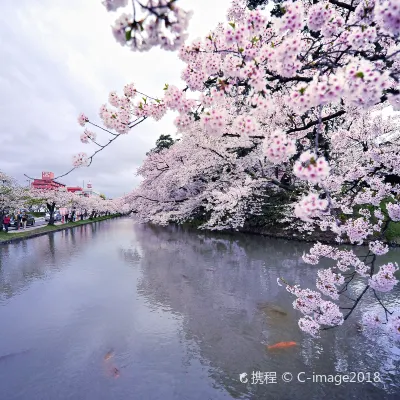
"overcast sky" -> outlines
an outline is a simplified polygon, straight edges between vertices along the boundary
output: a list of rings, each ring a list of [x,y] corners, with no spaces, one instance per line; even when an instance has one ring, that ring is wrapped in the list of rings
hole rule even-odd
[[[121,12],[108,13],[99,0],[19,0],[4,2],[0,16],[0,130],[0,169],[27,185],[24,173],[33,177],[40,177],[42,171],[51,171],[59,175],[71,169],[73,155],[84,150],[90,155],[95,146],[82,144],[79,137],[83,130],[76,122],[78,114],[83,111],[92,121],[99,121],[98,112],[100,105],[106,102],[111,89],[120,91],[126,83],[134,82],[139,90],[152,96],[160,97],[165,83],[184,87],[180,74],[184,66],[175,53],[155,49],[145,53],[135,53],[119,45],[113,38],[110,26]],[[79,185],[90,180],[95,190],[105,193],[109,197],[116,197],[130,191],[140,180],[135,174],[147,151],[153,147],[160,134],[175,134],[173,123],[174,115],[170,114],[158,122],[146,121],[96,156],[90,168],[77,169],[60,181],[70,186]],[[179,0],[181,7],[194,12],[189,26],[190,36],[189,41],[205,35],[224,19],[231,0]],[[98,131],[99,139],[105,137]]]

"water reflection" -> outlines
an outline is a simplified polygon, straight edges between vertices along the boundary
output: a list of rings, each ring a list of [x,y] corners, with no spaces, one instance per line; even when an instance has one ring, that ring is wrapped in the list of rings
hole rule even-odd
[[[1,399],[33,400],[46,398],[57,399],[128,399],[132,398],[173,400],[272,399],[348,399],[362,396],[366,399],[391,399],[400,393],[399,371],[400,350],[385,338],[367,339],[358,332],[353,318],[344,329],[328,331],[319,341],[304,335],[298,329],[291,297],[275,283],[278,277],[313,286],[317,267],[303,264],[301,257],[310,245],[255,236],[214,234],[173,227],[162,228],[148,225],[136,225],[131,219],[120,219],[79,227],[26,241],[0,247],[0,320],[2,324],[0,346],[0,375]],[[292,382],[283,384],[281,377],[284,372],[291,372],[294,377],[303,370],[306,375],[380,371],[384,380],[382,384],[350,383],[342,385]],[[276,372],[277,383],[251,385],[251,371]],[[294,340],[298,346],[279,350],[268,350],[265,345]],[[106,371],[105,355],[113,353],[112,366],[120,372],[118,379]],[[239,382],[239,373],[248,373],[248,384]],[[363,308],[372,307],[372,302],[365,301]],[[395,259],[399,252],[393,252],[387,257]],[[398,301],[393,294],[390,301]]]
[[[73,229],[52,233],[33,239],[0,246],[0,305],[2,300],[9,298],[23,290],[33,281],[37,279],[44,279],[48,278],[50,274],[59,270],[67,264],[69,256],[78,257],[80,253],[95,235],[97,230],[101,229],[101,225],[92,224],[92,227],[85,225],[77,227]],[[79,247],[76,246],[76,234],[79,238]]]
[[[393,353],[386,339],[377,344],[362,337],[351,319],[343,330],[332,330],[325,333],[322,339],[315,340],[301,334],[296,323],[296,314],[291,305],[292,299],[275,283],[279,275],[292,282],[300,282],[314,286],[316,268],[303,263],[301,256],[309,246],[300,243],[241,235],[232,236],[193,232],[177,227],[164,228],[144,226],[134,230],[143,253],[141,265],[142,277],[137,288],[153,308],[161,307],[183,316],[182,339],[195,344],[202,359],[208,366],[210,374],[219,387],[223,387],[234,397],[275,396],[272,398],[320,398],[332,392],[332,385],[318,385],[314,383],[294,384],[285,386],[284,391],[282,385],[242,385],[238,380],[239,373],[257,371],[275,371],[278,376],[286,371],[296,374],[304,370],[308,375],[343,373],[347,371],[382,372],[384,383],[374,386],[370,384],[357,384],[335,387],[335,398],[354,398],[363,393],[369,398],[383,395],[382,387],[389,391],[400,384],[396,373],[400,358]],[[295,341],[301,344],[299,348],[272,352],[266,351],[263,341],[272,344],[281,341]],[[272,311],[268,313],[259,305],[266,303]]]

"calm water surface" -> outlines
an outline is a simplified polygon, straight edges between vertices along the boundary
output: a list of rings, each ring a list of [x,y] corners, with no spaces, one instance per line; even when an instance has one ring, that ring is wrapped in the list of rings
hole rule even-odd
[[[275,282],[280,275],[289,281],[313,285],[317,268],[303,263],[301,257],[310,245],[245,235],[233,236],[184,230],[176,227],[162,228],[136,224],[130,219],[119,219],[84,226],[13,244],[0,246],[0,400],[127,399],[153,400],[292,399],[398,399],[400,395],[400,348],[385,337],[367,338],[357,331],[356,318],[350,319],[343,329],[326,331],[321,339],[313,339],[301,333],[297,326],[298,315],[292,307],[293,298]],[[382,383],[315,383],[310,379],[304,383],[297,382],[297,373],[303,372],[302,378],[313,378],[313,374],[339,374],[349,372],[380,373]],[[253,384],[251,377],[253,371],[277,373],[275,382]],[[273,351],[267,350],[264,343],[273,344],[282,341],[295,341],[299,346]],[[284,372],[293,373],[293,381],[286,383],[281,380]],[[387,259],[399,259],[400,252],[396,249],[388,255]],[[240,383],[240,373],[248,373],[248,383]],[[374,307],[373,302],[366,298],[363,309]],[[396,292],[388,301],[399,301]],[[363,290],[361,282],[354,290]]]

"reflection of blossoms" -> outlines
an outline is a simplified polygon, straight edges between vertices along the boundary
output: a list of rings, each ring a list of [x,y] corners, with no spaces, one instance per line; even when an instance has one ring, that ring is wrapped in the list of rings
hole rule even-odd
[[[373,312],[368,312],[370,313],[365,313],[362,317],[362,322],[366,327],[371,328],[377,328],[381,327],[382,323],[377,313]]]
[[[390,316],[387,327],[388,331],[388,333],[396,339],[400,339],[400,314],[395,314],[391,316]]]

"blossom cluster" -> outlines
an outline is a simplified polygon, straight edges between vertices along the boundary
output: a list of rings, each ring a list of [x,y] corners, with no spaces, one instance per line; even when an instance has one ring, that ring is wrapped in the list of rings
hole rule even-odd
[[[79,125],[84,126],[86,122],[90,121],[89,120],[86,116],[85,114],[81,113],[78,118],[78,121]]]
[[[339,298],[339,295],[336,287],[344,284],[344,278],[341,274],[337,274],[333,272],[330,268],[327,269],[318,271],[318,276],[316,284],[317,288],[324,294],[336,300]]]
[[[89,140],[95,141],[96,139],[96,133],[88,130],[89,129],[85,129],[84,133],[82,134],[80,138],[81,142],[86,144],[89,143]]]
[[[218,134],[222,131],[226,124],[227,114],[224,110],[213,109],[208,112],[202,115],[201,119],[201,123],[204,130],[209,134]]]
[[[175,0],[149,0],[144,3],[133,0],[134,13],[139,12],[136,7],[140,8],[143,12],[141,18],[135,19],[132,14],[123,13],[117,19],[112,27],[112,32],[116,41],[123,46],[127,46],[134,51],[149,51],[152,47],[159,46],[165,50],[176,50],[183,44],[188,35],[186,31],[192,14],[191,12],[186,12],[175,4]],[[116,9],[127,5],[127,0],[106,0],[102,2],[108,11],[115,11]]]
[[[394,274],[398,269],[398,263],[389,263],[384,265],[380,266],[379,272],[371,277],[369,280],[369,285],[374,289],[381,292],[387,292],[393,289],[393,288],[398,282]]]
[[[118,8],[127,6],[128,2],[128,0],[103,0],[102,4],[106,7],[107,11],[116,11]]]
[[[363,277],[368,276],[368,266],[362,261],[357,256],[352,250],[339,250],[334,248],[333,246],[321,244],[322,243],[317,242],[310,250],[308,254],[304,254],[302,258],[303,258],[304,262],[314,265],[318,264],[321,258],[329,258],[333,260],[337,261],[336,266],[340,271],[344,272],[348,271],[352,266],[355,271]]]
[[[288,1],[281,4],[281,8],[283,11],[283,18],[278,19],[277,23],[280,33],[284,33],[288,31],[292,33],[297,31],[301,29],[304,24],[304,7],[301,1],[293,2]]]
[[[296,147],[294,139],[289,139],[285,133],[281,129],[273,132],[269,138],[264,140],[263,148],[264,153],[269,160],[274,163],[278,163],[286,161],[292,156],[296,153]]]
[[[386,254],[389,250],[389,246],[380,241],[374,241],[369,243],[369,248],[371,251],[373,253],[377,255],[382,255]]]
[[[245,115],[236,117],[235,122],[234,120],[233,127],[234,131],[241,135],[247,136],[252,135],[256,135],[259,130],[259,128],[258,124],[254,118],[250,116],[243,116]]]
[[[318,337],[322,325],[329,326],[337,326],[342,324],[344,320],[343,315],[337,305],[330,301],[323,300],[320,293],[307,289],[300,289],[298,285],[292,286],[286,284],[286,290],[297,297],[293,303],[293,307],[306,315],[299,320],[299,326],[301,330],[310,334],[315,337]],[[322,277],[325,284],[328,279],[332,284],[332,279],[326,275]],[[342,276],[337,279],[342,282]]]
[[[86,153],[81,152],[81,153],[76,154],[73,158],[73,166],[76,168],[83,166],[87,166],[89,161]]]
[[[386,205],[386,206],[390,219],[397,222],[400,221],[400,204],[392,203],[390,203]]]
[[[319,183],[328,176],[330,168],[328,163],[324,157],[317,157],[316,154],[310,151],[305,151],[307,152],[302,153],[299,158],[294,165],[293,170],[294,174],[300,179],[307,180],[313,183]]]
[[[386,0],[375,5],[375,18],[378,23],[384,30],[390,34],[397,35],[400,33],[400,11],[399,4],[397,0]]]
[[[322,325],[333,326],[343,323],[343,316],[335,304],[322,299],[322,295],[337,301],[345,270],[377,291],[383,292],[395,287],[394,266],[384,265],[375,275],[371,255],[376,259],[389,251],[383,240],[383,231],[389,221],[400,221],[399,185],[391,183],[400,172],[400,154],[393,138],[399,124],[371,118],[372,113],[379,112],[389,103],[396,110],[400,109],[398,89],[400,62],[398,41],[400,8],[397,0],[372,0],[354,3],[323,1],[316,2],[288,1],[281,4],[275,18],[259,10],[248,11],[244,0],[234,0],[227,16],[229,23],[219,25],[204,38],[183,46],[189,13],[180,10],[172,0],[156,0],[140,2],[134,0],[132,5],[143,13],[136,21],[132,15],[121,14],[112,29],[119,43],[135,50],[149,50],[153,45],[172,50],[180,45],[179,58],[186,64],[181,75],[186,87],[182,90],[172,85],[166,86],[163,98],[152,101],[147,97],[134,105],[133,100],[138,92],[133,84],[127,85],[122,96],[111,91],[108,105],[101,106],[100,115],[106,128],[122,133],[128,132],[136,119],[151,117],[158,120],[169,110],[179,113],[174,121],[182,139],[160,154],[149,155],[140,171],[145,180],[137,190],[134,205],[144,220],[163,223],[188,220],[202,207],[211,216],[204,226],[219,229],[242,226],[250,209],[255,210],[265,197],[265,182],[279,190],[293,190],[300,194],[298,202],[285,207],[285,216],[304,232],[318,228],[332,231],[338,243],[367,244],[365,260],[352,251],[316,244],[303,259],[314,266],[324,257],[335,261],[335,266],[318,272],[317,292],[290,288],[296,297],[294,307],[305,315],[298,323],[302,330],[316,336]],[[111,11],[126,5],[126,0],[106,0],[102,3]],[[83,115],[78,120],[83,127],[88,119]],[[83,133],[83,142],[94,138]],[[394,318],[389,321],[395,328],[399,322]],[[187,98],[189,92],[199,92],[191,99]],[[313,140],[316,130],[320,140]]]
[[[312,221],[312,217],[313,218],[320,216],[328,211],[329,203],[326,199],[320,199],[318,193],[309,193],[308,195],[303,197],[299,202],[295,204],[294,213],[296,217],[304,221]]]

